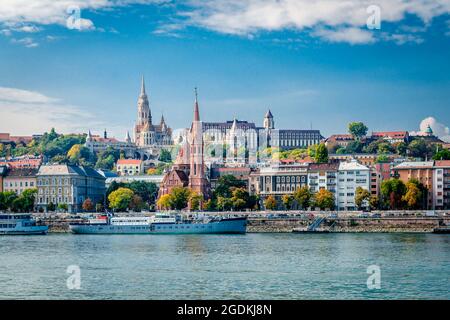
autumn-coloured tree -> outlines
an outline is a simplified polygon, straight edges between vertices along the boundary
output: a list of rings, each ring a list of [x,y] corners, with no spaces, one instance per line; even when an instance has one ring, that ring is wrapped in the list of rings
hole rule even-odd
[[[114,191],[110,193],[108,197],[109,203],[111,208],[118,211],[124,211],[128,208],[133,197],[134,193],[131,189],[121,187]]]
[[[171,195],[169,194],[165,194],[160,197],[157,202],[157,207],[161,209],[166,210],[171,209]]]
[[[94,205],[91,200],[92,199],[89,198],[85,199],[82,205],[82,209],[87,212],[90,212],[94,210]]]
[[[277,202],[275,198],[271,195],[269,195],[264,201],[264,205],[267,210],[275,210],[277,206]]]
[[[358,209],[362,209],[367,202],[370,198],[371,195],[369,191],[368,190],[361,187],[357,187],[355,194],[355,203],[358,208]]]
[[[325,189],[321,189],[315,194],[314,195],[313,199],[314,207],[317,207],[323,210],[329,209],[333,209],[335,205],[335,199],[333,193]]]
[[[288,194],[284,194],[282,197],[282,202],[286,210],[290,210],[292,208],[293,200],[294,202],[294,197],[292,195]]]
[[[420,206],[422,197],[422,192],[416,184],[416,183],[409,181],[406,185],[406,192],[402,199],[406,204],[406,206],[410,209],[416,209]]]
[[[196,193],[192,192],[189,199],[190,203],[190,209],[193,210],[200,210],[202,209],[203,195]]]
[[[303,186],[305,187],[298,188],[294,193],[294,198],[300,208],[306,210],[310,205],[312,194],[308,186]]]

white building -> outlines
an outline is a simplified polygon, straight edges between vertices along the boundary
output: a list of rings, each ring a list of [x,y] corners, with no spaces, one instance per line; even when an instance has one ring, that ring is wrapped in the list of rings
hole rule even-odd
[[[337,207],[337,197],[336,193],[337,183],[337,176],[339,165],[338,163],[323,163],[325,164],[310,163],[308,169],[308,186],[311,192],[316,193],[323,189],[330,191],[334,195],[335,199],[335,204]]]
[[[339,166],[338,172],[337,191],[337,202],[339,210],[356,210],[355,197],[357,187],[362,187],[370,192],[370,169],[367,167],[358,163],[356,160],[353,160],[349,162],[341,162]]]
[[[143,173],[143,162],[142,160],[134,159],[119,159],[116,165],[117,173],[121,176],[135,175],[139,175]]]

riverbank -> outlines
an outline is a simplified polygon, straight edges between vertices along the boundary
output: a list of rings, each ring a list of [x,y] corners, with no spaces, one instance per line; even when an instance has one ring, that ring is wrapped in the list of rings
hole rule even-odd
[[[324,218],[316,230],[340,233],[397,233],[401,232],[410,233],[431,233],[436,228],[450,225],[450,216],[449,212],[440,212],[433,216],[426,216],[430,213],[419,211],[399,211],[395,212],[392,211],[388,212],[376,212],[369,215],[352,212],[333,214],[321,212],[285,213],[281,212],[273,213],[248,213],[247,233],[291,233],[294,229],[301,230],[305,230],[318,218]],[[69,233],[69,223],[75,223],[83,221],[79,216],[74,217],[66,214],[56,214],[51,216],[41,215],[36,216],[39,224],[48,225],[50,233]],[[217,215],[237,214],[234,212],[232,213],[214,213]]]

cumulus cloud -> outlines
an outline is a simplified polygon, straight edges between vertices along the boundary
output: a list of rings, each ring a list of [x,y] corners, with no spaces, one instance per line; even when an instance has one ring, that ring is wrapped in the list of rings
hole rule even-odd
[[[123,126],[107,124],[99,120],[101,117],[88,111],[84,108],[64,103],[61,99],[53,98],[37,92],[14,88],[0,87],[0,124],[2,131],[9,132],[21,135],[28,135],[36,133],[43,133],[53,127],[59,132],[66,133],[80,133],[97,128],[107,128],[114,133],[119,133],[121,136],[127,130]]]
[[[436,118],[432,117],[428,117],[424,119],[423,119],[420,124],[420,131],[418,132],[414,132],[411,134],[416,135],[423,135],[426,129],[427,129],[429,125],[433,130],[434,134],[442,140],[450,143],[450,128],[445,125],[439,122]]]
[[[284,30],[305,31],[328,41],[339,42],[348,42],[354,44],[370,43],[380,40],[390,40],[400,44],[408,42],[419,43],[416,39],[412,39],[409,32],[405,35],[395,33],[392,37],[381,36],[365,27],[370,14],[366,12],[368,7],[374,4],[372,0],[230,0],[186,0],[180,1],[168,0],[2,0],[0,3],[0,23],[12,25],[19,24],[47,25],[52,24],[65,25],[71,12],[68,8],[78,8],[82,16],[85,10],[96,11],[136,4],[146,5],[153,4],[170,5],[175,11],[174,15],[169,17],[169,21],[160,25],[153,34],[179,36],[180,29],[190,26],[202,28],[222,33],[245,36],[252,40],[253,34],[263,31],[280,31]],[[415,15],[427,26],[435,17],[450,13],[450,0],[377,0],[375,4],[381,8],[381,24],[403,21],[406,15]],[[96,27],[94,21],[81,17],[81,30],[104,30]],[[34,30],[27,25],[23,31],[28,32]]]
[[[193,0],[188,1],[194,9],[180,13],[190,20],[190,25],[199,26],[222,33],[241,35],[263,31],[298,30],[313,30],[312,34],[334,42],[369,43],[374,42],[374,37],[370,35],[366,25],[369,15],[366,10],[374,2],[363,0],[323,0],[319,1],[303,0]],[[425,0],[380,0],[375,3],[381,8],[381,22],[399,22],[408,14],[415,15],[425,23],[429,23],[434,17],[450,13],[450,2],[446,0],[429,1]]]

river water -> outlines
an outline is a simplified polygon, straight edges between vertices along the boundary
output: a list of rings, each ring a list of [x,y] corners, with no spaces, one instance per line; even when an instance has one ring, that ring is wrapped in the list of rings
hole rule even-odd
[[[0,236],[0,299],[401,299],[450,299],[450,236],[430,234],[258,234],[236,235],[88,235],[53,234],[45,236]],[[370,290],[367,283],[369,265],[375,272],[369,282]],[[78,290],[76,279],[80,279]],[[67,274],[68,266],[72,272]]]

